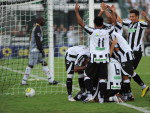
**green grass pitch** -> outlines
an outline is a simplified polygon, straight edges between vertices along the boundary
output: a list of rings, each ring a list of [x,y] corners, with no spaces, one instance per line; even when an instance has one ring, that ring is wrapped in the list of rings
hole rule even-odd
[[[133,102],[127,102],[127,104],[131,106],[132,105],[139,108],[141,110],[136,110],[137,108],[134,109],[129,107],[123,106],[119,104],[113,103],[103,103],[105,104],[94,103],[71,102],[70,103],[67,99],[66,89],[64,85],[65,83],[66,78],[66,74],[64,64],[64,59],[62,58],[55,58],[55,79],[61,82],[60,83],[60,84],[56,86],[49,86],[46,77],[42,71],[42,69],[41,65],[38,65],[32,70],[31,75],[32,75],[29,79],[29,85],[27,86],[20,86],[20,82],[22,78],[24,72],[27,65],[28,61],[27,59],[16,59],[0,60],[0,104],[1,102],[0,109],[0,113],[55,113],[111,113],[140,113],[142,109],[147,110],[147,112],[150,112],[150,91],[148,92],[146,96],[142,98],[140,95],[141,95],[141,87],[139,86],[132,80],[132,86],[131,84],[133,94],[135,97],[135,101]],[[141,77],[146,84],[150,86],[150,57],[146,57],[144,56],[141,61],[136,71]],[[24,94],[24,92],[27,87],[31,87],[35,89],[36,93],[36,95],[32,98],[26,98]],[[77,80],[77,76],[75,76],[74,81],[74,87],[78,87]],[[78,90],[74,89],[74,96],[77,91]]]

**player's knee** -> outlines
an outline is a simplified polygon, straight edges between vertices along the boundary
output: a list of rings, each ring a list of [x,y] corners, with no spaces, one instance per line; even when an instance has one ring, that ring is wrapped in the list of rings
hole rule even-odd
[[[31,65],[27,65],[31,68],[35,67],[32,65]]]
[[[73,78],[74,74],[67,74],[67,78]]]
[[[125,80],[129,79],[129,76],[124,76],[122,77],[124,81]]]
[[[130,83],[130,79],[129,76],[123,76],[123,83]]]

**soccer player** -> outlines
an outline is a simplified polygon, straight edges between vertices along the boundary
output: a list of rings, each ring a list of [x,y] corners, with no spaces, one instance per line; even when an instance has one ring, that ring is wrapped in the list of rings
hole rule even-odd
[[[142,57],[142,52],[143,52],[142,48],[142,44],[145,31],[145,27],[146,28],[148,27],[147,22],[143,22],[139,21],[139,11],[134,9],[130,10],[130,20],[132,21],[123,21],[123,26],[129,27],[128,28],[128,37],[127,39],[130,46],[133,51],[134,55],[134,57],[135,57],[133,61],[134,69],[136,69]],[[138,74],[134,72],[134,75],[133,73],[132,77],[136,83],[137,82],[142,88],[142,92],[141,97],[145,96],[145,95],[149,89],[149,86],[146,86]]]
[[[67,73],[67,78],[66,83],[68,95],[68,100],[71,101],[75,101],[73,97],[72,96],[72,86],[73,82],[72,80],[74,76],[74,72],[77,72],[78,74],[78,80],[81,92],[83,93],[85,92],[84,77],[84,71],[82,71],[86,68],[86,64],[85,61],[88,62],[85,60],[89,59],[90,54],[89,52],[89,48],[83,45],[78,45],[80,46],[75,46],[71,47],[66,51],[65,62],[66,69]]]
[[[80,7],[76,1],[75,12],[78,24],[83,28],[86,29],[84,30],[90,34],[90,61],[88,64],[86,69],[85,70],[85,85],[87,90],[88,96],[85,100],[85,102],[92,101],[93,101],[92,94],[92,85],[91,78],[94,79],[96,78],[99,82],[99,92],[98,90],[99,98],[99,103],[103,103],[104,101],[104,96],[106,93],[107,85],[106,80],[108,75],[107,65],[110,60],[110,54],[109,41],[109,37],[111,33],[112,33],[114,29],[110,28],[107,28],[107,27],[103,25],[103,18],[101,17],[95,17],[94,22],[94,28],[91,28],[87,26],[86,27],[84,23],[80,16],[79,11],[79,7]]]
[[[30,48],[29,63],[27,67],[26,68],[25,73],[22,79],[21,85],[27,85],[27,81],[31,71],[36,64],[41,63],[43,67],[43,70],[47,76],[49,84],[52,85],[58,84],[58,82],[54,80],[54,78],[50,73],[50,71],[44,58],[45,58],[45,54],[43,48],[42,42],[43,38],[43,34],[41,26],[42,27],[44,25],[45,21],[43,17],[39,17],[36,19],[36,23],[32,31],[31,35]]]
[[[133,75],[134,70],[133,65],[133,60],[134,56],[132,50],[129,45],[128,45],[126,40],[118,33],[117,32],[113,32],[111,36],[111,37],[113,41],[116,37],[118,41],[116,45],[115,46],[114,51],[112,57],[113,57],[118,60],[121,64],[122,70],[122,79],[123,77],[122,86],[122,91],[124,98],[124,100],[134,100],[133,96],[132,96],[130,84],[130,76]]]

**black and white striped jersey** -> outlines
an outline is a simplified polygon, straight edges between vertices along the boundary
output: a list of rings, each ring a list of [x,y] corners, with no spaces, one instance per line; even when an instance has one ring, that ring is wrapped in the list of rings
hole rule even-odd
[[[75,62],[75,65],[81,66],[81,65],[83,62],[85,58],[86,57],[90,57],[89,47],[88,49],[88,47],[83,45],[78,45],[80,46],[74,46],[69,48],[66,52],[66,60],[71,62]]]
[[[148,23],[147,22],[143,22],[139,21],[135,23],[132,23],[132,22],[128,20],[129,21],[124,20],[123,22],[124,23],[122,24],[128,28],[128,36],[127,40],[130,46],[133,51],[142,51],[142,44],[145,31],[145,27],[146,29],[148,27]]]
[[[119,61],[120,62],[125,62],[129,60],[133,60],[134,56],[133,55],[132,50],[128,44],[128,43],[124,38],[123,36],[116,32],[113,32],[111,35],[111,39],[114,40],[112,39],[117,38],[118,43],[117,44],[116,46],[115,44],[115,48],[120,48],[118,50],[113,52],[113,57]]]
[[[121,36],[123,32],[123,27],[121,23],[120,22],[116,22],[116,25],[114,26],[115,30],[115,32],[119,33]],[[105,26],[110,27],[114,25],[110,24],[104,23]]]
[[[90,47],[91,63],[97,62],[95,63],[100,63],[100,62],[104,63],[109,62],[110,58],[110,54],[109,41],[109,37],[112,32],[113,32],[114,28],[115,27],[107,27],[105,26],[101,29],[97,29],[91,28],[87,26],[84,27],[84,28],[86,32],[90,34]]]

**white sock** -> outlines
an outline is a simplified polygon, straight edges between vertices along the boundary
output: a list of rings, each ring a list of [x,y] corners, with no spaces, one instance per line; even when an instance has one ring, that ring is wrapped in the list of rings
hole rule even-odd
[[[146,87],[145,83],[142,87],[142,89],[146,88]]]
[[[48,67],[49,66],[43,66],[43,70],[47,76],[49,82],[52,83],[54,80],[54,76],[52,76]]]
[[[104,103],[104,98],[99,98],[99,103]]]
[[[72,95],[68,95],[68,99],[72,98]]]
[[[28,67],[26,67],[25,74],[23,77],[22,82],[22,84],[26,84],[26,82],[30,74],[32,68]]]

